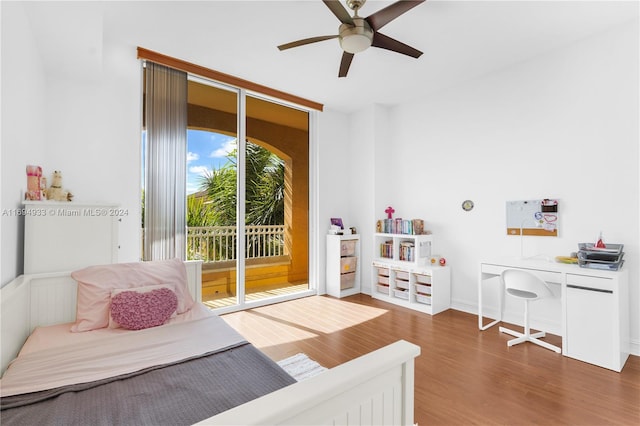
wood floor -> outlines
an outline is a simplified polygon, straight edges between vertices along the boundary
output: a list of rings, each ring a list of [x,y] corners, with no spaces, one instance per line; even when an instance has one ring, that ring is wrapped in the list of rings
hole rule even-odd
[[[421,346],[423,352],[416,360],[415,393],[415,421],[421,425],[530,425],[640,425],[640,357],[631,356],[622,372],[618,373],[572,359],[531,344],[523,344],[508,348],[505,342],[511,337],[499,333],[496,327],[483,332],[478,331],[476,316],[453,310],[446,311],[433,317],[358,294],[341,300],[326,296],[314,296],[250,310],[224,315],[225,320],[271,358],[276,361],[301,352],[330,368],[400,339],[406,340]],[[548,336],[547,340],[560,347],[561,341],[558,336]]]

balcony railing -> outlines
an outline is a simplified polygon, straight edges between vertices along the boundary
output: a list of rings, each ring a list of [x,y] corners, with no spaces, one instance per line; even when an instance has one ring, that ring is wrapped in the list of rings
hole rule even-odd
[[[205,262],[213,262],[234,261],[237,257],[237,226],[214,226],[210,227],[187,227],[187,260],[201,260]],[[253,259],[280,256],[284,256],[284,225],[258,225],[258,226],[245,226],[245,259]]]

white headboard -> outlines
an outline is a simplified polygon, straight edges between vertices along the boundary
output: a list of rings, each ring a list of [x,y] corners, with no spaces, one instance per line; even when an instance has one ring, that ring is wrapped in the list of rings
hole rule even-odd
[[[1,342],[0,363],[0,372],[3,373],[10,361],[13,360],[29,335],[35,327],[51,325],[75,321],[77,293],[77,282],[71,278],[71,271],[62,272],[22,275],[4,287],[0,291],[0,338]],[[189,289],[192,296],[196,301],[202,301],[201,279],[202,261],[185,261]]]

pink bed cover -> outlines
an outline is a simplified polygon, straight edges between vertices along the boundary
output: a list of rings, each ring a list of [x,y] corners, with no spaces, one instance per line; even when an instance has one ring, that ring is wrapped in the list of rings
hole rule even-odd
[[[192,309],[173,318],[165,325],[137,331],[114,328],[104,328],[92,331],[77,333],[70,333],[71,323],[36,328],[21,350],[17,358],[13,360],[0,381],[0,396],[7,396],[39,391],[79,383],[83,383],[134,372],[146,368],[178,361],[236,345],[246,340],[205,306],[197,303]]]

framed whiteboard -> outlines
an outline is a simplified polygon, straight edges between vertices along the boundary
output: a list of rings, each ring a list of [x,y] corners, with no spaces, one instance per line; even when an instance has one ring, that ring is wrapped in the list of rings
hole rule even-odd
[[[507,235],[525,235],[558,237],[559,218],[558,213],[558,200],[552,199],[545,199],[541,200],[532,200],[506,201],[506,209]]]

